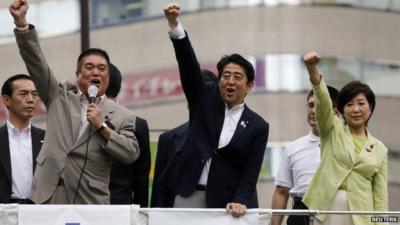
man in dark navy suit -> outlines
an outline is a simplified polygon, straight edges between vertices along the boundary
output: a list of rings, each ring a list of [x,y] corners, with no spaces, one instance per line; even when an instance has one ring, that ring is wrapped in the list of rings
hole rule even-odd
[[[143,207],[148,207],[148,185],[151,160],[150,156],[149,131],[147,121],[137,116],[136,117],[135,128],[134,133],[138,141],[140,153],[139,158],[133,163],[129,165],[124,165],[115,160],[114,160],[111,168],[109,190],[110,188],[110,204],[137,204]],[[109,85],[105,93],[108,98],[115,100],[119,93],[121,88],[122,78],[121,72],[119,70],[115,65],[110,64],[110,68]]]
[[[166,168],[171,161],[175,154],[180,151],[183,144],[186,139],[187,133],[189,129],[189,123],[187,122],[163,133],[159,136],[155,166],[152,190],[151,207],[173,207],[175,195],[174,191],[169,189],[164,185],[158,182],[161,176],[164,172]],[[218,80],[215,74],[209,70],[203,68],[201,72],[202,74],[204,82],[213,82],[217,85]]]
[[[171,29],[169,33],[174,47],[181,78],[182,86],[188,102],[189,110],[189,131],[181,151],[177,153],[163,175],[166,185],[176,193],[174,207],[197,207],[220,208],[225,207],[233,216],[238,217],[244,214],[247,208],[254,208],[258,207],[256,188],[257,181],[261,167],[268,137],[268,123],[257,114],[248,108],[244,102],[245,97],[254,85],[254,69],[251,63],[238,54],[224,56],[217,64],[219,84],[203,83],[200,67],[188,37],[183,28],[177,19],[180,13],[180,7],[176,4],[169,4],[164,9],[165,16]]]
[[[6,80],[2,87],[2,93],[3,101],[9,113],[9,115],[5,125],[0,128],[0,203],[13,203],[28,204],[33,202],[29,198],[31,197],[33,173],[36,165],[36,158],[41,148],[44,137],[45,131],[36,127],[32,126],[30,120],[34,115],[39,99],[36,89],[30,76],[22,74],[18,74],[11,77]]]

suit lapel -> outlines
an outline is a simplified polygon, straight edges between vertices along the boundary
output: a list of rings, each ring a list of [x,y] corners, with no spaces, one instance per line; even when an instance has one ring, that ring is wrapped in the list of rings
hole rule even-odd
[[[348,141],[345,146],[349,146],[349,151],[345,151],[349,153],[350,157],[350,159],[353,164],[354,165],[358,159],[358,157],[356,157],[355,149],[355,145],[353,140],[352,138],[348,139],[344,139]],[[345,132],[347,133],[346,136],[352,137],[352,135],[351,133],[348,125],[345,125]]]
[[[72,105],[71,104],[70,110],[71,116],[70,114],[71,122],[71,131],[72,143],[75,143],[77,140],[79,133],[80,126],[81,122],[81,109],[80,96],[79,91],[75,90],[77,91],[70,91],[69,94],[71,101],[70,101]]]
[[[222,98],[222,95],[221,98],[218,98],[217,101],[220,101],[218,105],[217,103],[217,110],[215,111],[217,119],[216,120],[216,126],[217,132],[219,135],[217,136],[217,140],[215,140],[216,146],[217,144],[216,148],[218,148],[218,145],[223,127],[223,125],[225,117],[225,107],[227,107],[226,104]]]
[[[376,154],[377,152],[375,148],[374,150],[374,146],[378,145],[377,144],[376,140],[368,133],[368,138],[366,143],[359,154],[359,156],[355,162],[355,164],[359,163],[366,160],[368,158]]]
[[[105,96],[104,99],[102,103],[99,106],[101,112],[101,116],[103,120],[104,121],[109,120],[107,121],[111,120],[113,112],[114,112],[114,107],[110,104],[110,100],[108,100]],[[74,144],[71,150],[76,148],[78,147],[85,142],[88,138],[93,136],[97,131],[97,129],[96,128],[92,126],[90,135],[89,137],[89,132],[91,124],[89,123],[88,125],[82,133],[82,134]],[[79,126],[76,132],[78,136],[79,133]],[[80,123],[80,119],[79,117],[79,121]]]
[[[246,105],[244,105],[244,109],[242,114],[239,120],[234,133],[228,145],[231,143],[233,143],[236,139],[241,137],[243,132],[244,132],[248,129],[247,127],[251,124],[251,120],[250,111]]]
[[[33,168],[34,169],[35,169],[36,163],[36,159],[40,150],[42,143],[41,137],[40,137],[39,133],[35,127],[31,126],[31,132],[32,150]]]
[[[7,129],[7,125],[4,125],[4,126],[0,128],[0,144],[1,142],[0,149],[0,162],[3,167],[4,170],[9,181],[11,182],[11,162],[9,146],[8,134]]]

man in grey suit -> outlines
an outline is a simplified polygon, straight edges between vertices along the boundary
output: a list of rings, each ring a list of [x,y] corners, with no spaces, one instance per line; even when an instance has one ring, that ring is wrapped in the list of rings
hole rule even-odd
[[[47,63],[40,47],[35,27],[27,23],[26,16],[28,9],[28,4],[26,0],[15,0],[9,9],[16,25],[15,34],[20,53],[33,80],[40,96],[46,107],[48,113],[47,122],[47,131],[42,149],[36,160],[37,164],[33,180],[32,191],[32,200],[38,204],[46,203],[55,204],[109,204],[110,196],[108,186],[111,163],[113,159],[126,164],[132,163],[140,155],[137,141],[134,135],[135,117],[131,112],[104,97],[108,84],[109,76],[109,58],[106,52],[100,49],[89,49],[82,52],[77,61],[76,78],[76,84],[67,81],[59,82],[53,74]],[[99,90],[93,104],[88,95],[88,87],[94,84]]]

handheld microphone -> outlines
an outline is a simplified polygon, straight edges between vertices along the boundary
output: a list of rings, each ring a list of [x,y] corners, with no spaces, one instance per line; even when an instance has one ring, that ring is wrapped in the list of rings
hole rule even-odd
[[[94,103],[96,102],[96,98],[98,93],[98,88],[94,85],[90,85],[88,89],[89,100],[89,104]]]
[[[88,151],[89,143],[91,136],[90,136],[93,125],[89,124],[89,136],[87,140],[86,147],[85,156],[83,165],[79,178],[76,190],[74,195],[73,204],[76,202],[80,187],[82,178],[86,165],[88,157]],[[89,100],[89,104],[94,103],[96,102],[96,98],[98,93],[98,88],[94,85],[90,85],[87,91],[88,92]]]

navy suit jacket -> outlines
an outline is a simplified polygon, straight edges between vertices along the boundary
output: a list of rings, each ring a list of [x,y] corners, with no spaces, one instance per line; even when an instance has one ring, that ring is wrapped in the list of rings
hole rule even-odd
[[[200,67],[188,37],[181,39],[172,39],[178,64],[183,89],[187,99],[189,108],[189,129],[187,138],[182,147],[182,151],[178,152],[166,170],[164,176],[167,177],[166,182],[167,186],[181,196],[186,197],[192,194],[198,182],[207,159],[212,158],[208,178],[206,193],[206,202],[208,208],[224,208],[229,201],[243,204],[250,208],[258,207],[256,188],[257,181],[261,167],[267,142],[269,125],[265,120],[246,106],[240,118],[234,134],[229,144],[223,148],[218,149],[218,144],[225,116],[225,103],[220,93],[217,85],[210,82],[204,84]]]
[[[110,188],[110,204],[138,204],[142,207],[148,207],[148,187],[150,166],[151,162],[149,138],[149,130],[147,121],[139,117],[136,117],[135,128],[134,133],[138,141],[140,152],[139,158],[133,163],[129,165],[125,165],[115,160],[114,160],[111,168],[109,190]]]
[[[0,128],[0,189],[0,203],[10,203],[10,201],[12,190],[12,181],[11,162],[9,144],[7,125],[5,125]],[[42,141],[44,140],[45,131],[41,129],[31,126],[32,153],[33,165],[33,169],[35,169],[36,163],[36,158],[40,150],[42,145]]]
[[[180,151],[183,144],[186,139],[189,126],[188,122],[161,134],[159,137],[158,144],[156,160],[155,165],[155,170],[152,189],[151,207],[173,207],[174,202],[175,194],[174,190],[170,190],[164,183],[160,182],[160,177],[163,177],[164,172],[166,168],[172,162],[171,159],[175,156],[176,152]],[[165,181],[169,177],[165,177]]]

